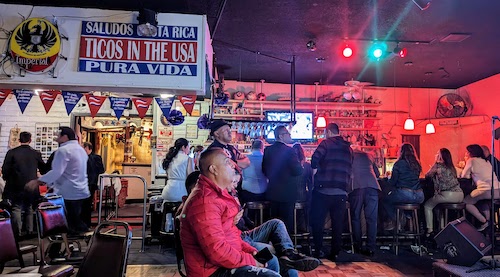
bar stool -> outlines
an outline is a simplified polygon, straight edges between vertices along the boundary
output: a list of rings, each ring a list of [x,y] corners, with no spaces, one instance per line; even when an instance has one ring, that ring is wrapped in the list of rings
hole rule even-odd
[[[394,229],[394,240],[395,254],[398,255],[399,245],[399,236],[412,237],[417,238],[417,243],[419,247],[421,246],[420,239],[421,234],[419,226],[418,213],[420,206],[419,204],[400,204],[396,206],[396,225]],[[405,211],[412,211],[412,217],[410,223],[410,230],[406,233],[399,230],[401,225],[400,218],[401,212]],[[420,256],[422,256],[422,251],[419,251]]]
[[[310,233],[308,232],[301,233],[297,233],[297,211],[300,210],[306,210],[306,202],[296,202],[294,208],[294,231],[292,235],[294,238],[294,244],[297,248],[297,240],[300,236],[300,238],[305,238],[307,242],[307,246],[309,247],[310,245],[309,241]]]
[[[259,212],[260,220],[257,225],[257,213],[255,213],[254,221],[256,225],[256,226],[261,225],[264,221],[264,210],[269,210],[270,204],[270,202],[268,201],[256,201],[252,202],[246,202],[246,209],[251,210],[258,210]]]
[[[491,224],[494,224],[497,230],[499,230],[500,228],[500,199],[494,199],[494,220],[495,222]]]
[[[348,233],[344,233],[341,235],[345,236],[349,236],[350,238],[351,246],[351,250],[353,254],[354,252],[354,244],[353,237],[352,224],[350,208],[350,204],[347,200],[346,203],[346,208],[348,223],[348,228],[349,232]]]
[[[465,210],[466,204],[464,203],[441,203],[436,206],[439,217],[438,218],[440,226],[440,229],[442,229],[452,220],[449,220],[449,211],[451,210],[456,211],[457,215],[455,219],[457,219],[461,217],[465,217]]]

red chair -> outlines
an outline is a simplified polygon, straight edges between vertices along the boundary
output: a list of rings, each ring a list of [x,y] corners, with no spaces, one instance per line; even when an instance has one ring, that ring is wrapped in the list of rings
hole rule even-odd
[[[71,276],[74,271],[73,267],[68,265],[48,266],[43,263],[40,264],[40,267],[37,266],[25,267],[23,261],[21,252],[15,239],[11,224],[10,215],[7,211],[0,209],[0,235],[2,239],[0,241],[0,273],[2,273],[6,262],[13,260],[18,259],[21,267],[21,269],[8,273],[20,276],[29,276],[34,273],[38,273],[44,276],[52,276],[56,277]]]

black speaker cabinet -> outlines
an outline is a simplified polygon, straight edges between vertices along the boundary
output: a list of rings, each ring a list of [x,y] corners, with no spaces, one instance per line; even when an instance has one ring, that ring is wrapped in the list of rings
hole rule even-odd
[[[462,218],[451,222],[440,232],[435,237],[439,249],[441,249],[447,258],[447,263],[464,266],[472,266],[485,255],[486,255],[491,248],[491,243],[468,222]]]

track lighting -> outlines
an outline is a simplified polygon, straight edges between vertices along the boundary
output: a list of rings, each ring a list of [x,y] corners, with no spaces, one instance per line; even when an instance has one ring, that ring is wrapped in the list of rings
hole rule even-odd
[[[407,53],[407,49],[406,48],[402,48],[398,45],[400,44],[398,42],[397,44],[393,51],[394,54],[400,56],[398,57],[402,58],[406,57]]]

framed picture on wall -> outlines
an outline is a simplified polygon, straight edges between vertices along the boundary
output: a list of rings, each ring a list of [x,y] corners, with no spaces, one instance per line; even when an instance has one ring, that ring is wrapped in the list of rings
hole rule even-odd
[[[199,103],[195,103],[192,111],[191,116],[196,117],[202,116],[201,115],[201,104]],[[188,115],[186,111],[181,102],[176,100],[174,103],[173,108],[180,111],[184,116]]]
[[[35,123],[35,139],[33,140],[35,143],[35,149],[41,152],[42,157],[45,161],[49,158],[53,151],[57,150],[59,144],[54,140],[57,138],[57,134],[60,125],[57,123]]]
[[[198,137],[198,129],[197,125],[186,125],[186,139],[197,139]]]

